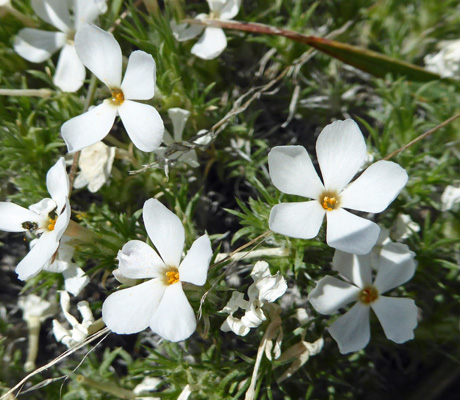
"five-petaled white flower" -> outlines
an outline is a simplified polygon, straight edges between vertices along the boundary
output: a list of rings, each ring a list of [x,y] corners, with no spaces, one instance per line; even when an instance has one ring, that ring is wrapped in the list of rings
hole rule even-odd
[[[85,68],[76,53],[74,43],[74,35],[83,23],[91,23],[101,14],[105,12],[107,8],[105,0],[73,0],[74,21],[72,23],[69,11],[70,1],[56,0],[32,0],[31,5],[38,16],[59,30],[59,32],[52,32],[29,28],[22,29],[15,38],[14,49],[20,56],[32,62],[39,63],[51,57],[53,53],[62,48],[53,80],[54,84],[62,90],[68,92],[76,92],[82,85],[85,78]]]
[[[184,245],[184,229],[180,219],[157,200],[151,199],[145,202],[143,209],[143,219],[148,234],[159,254],[145,243],[137,240],[133,240],[124,245],[118,254],[119,271],[125,278],[150,280],[133,287],[121,290],[110,295],[103,304],[102,317],[108,328],[118,334],[132,334],[143,330],[150,326],[153,331],[165,339],[176,342],[187,339],[196,329],[196,320],[194,312],[185,295],[182,285],[183,281],[200,286],[205,284],[212,252],[210,241],[206,234],[195,240],[184,259],[180,262]]]
[[[0,230],[11,232],[29,232],[33,235],[39,235],[38,240],[23,260],[18,264],[16,271],[19,279],[24,280],[30,279],[41,271],[52,259],[58,249],[60,241],[69,223],[71,210],[68,197],[69,191],[69,180],[66,171],[64,159],[62,156],[48,172],[46,178],[47,189],[52,198],[46,198],[37,203],[32,205],[27,209],[13,203],[5,202],[0,202]]]
[[[332,265],[347,281],[342,280],[329,276],[322,278],[309,296],[309,300],[315,309],[322,314],[331,314],[353,301],[357,302],[347,313],[337,319],[329,328],[329,332],[339,345],[339,350],[343,354],[360,350],[366,346],[370,338],[369,310],[372,308],[381,324],[387,338],[397,343],[403,343],[414,338],[413,331],[417,325],[417,308],[413,300],[405,298],[395,298],[382,296],[382,294],[410,280],[415,272],[416,265],[413,252],[405,252],[399,256],[395,253],[388,255],[383,254],[373,266],[372,255],[353,255],[336,250]],[[373,269],[377,270],[374,281],[372,277]]]
[[[314,199],[314,201],[277,204],[272,208],[269,221],[270,229],[277,233],[297,238],[308,239],[315,237],[318,233],[325,215],[327,219],[327,243],[331,247],[354,254],[367,254],[376,243],[380,229],[377,224],[346,211],[348,209],[373,213],[379,213],[386,209],[407,183],[408,177],[404,169],[395,163],[388,161],[378,161],[366,169],[356,180],[349,184],[362,165],[366,157],[366,145],[362,134],[357,124],[352,120],[335,122],[325,127],[318,137],[316,144],[316,152],[323,180],[321,181],[305,148],[301,146],[281,146],[273,148],[267,156],[272,183],[282,192]]]
[[[173,20],[172,27],[175,38],[179,41],[184,41],[194,38],[203,32],[202,36],[196,44],[192,47],[191,52],[198,57],[208,60],[218,57],[225,49],[227,45],[227,41],[226,36],[222,28],[216,27],[205,27],[198,25],[192,25],[188,27],[186,23],[177,25]],[[230,20],[238,14],[240,8],[241,0],[208,0],[208,4],[210,9],[210,14],[200,14],[195,17],[199,20],[210,19]]]
[[[77,33],[75,39],[75,47],[78,55],[85,66],[107,85],[111,92],[111,98],[105,99],[103,103],[68,121],[61,128],[61,133],[67,145],[69,152],[75,152],[101,141],[110,131],[117,115],[119,115],[128,134],[136,147],[143,151],[149,152],[157,149],[160,145],[163,137],[164,127],[162,119],[156,109],[149,105],[140,103],[132,100],[149,100],[154,96],[156,67],[155,61],[151,55],[139,50],[131,53],[123,81],[121,80],[122,66],[122,55],[120,46],[112,34],[108,33],[93,25],[84,24]]]

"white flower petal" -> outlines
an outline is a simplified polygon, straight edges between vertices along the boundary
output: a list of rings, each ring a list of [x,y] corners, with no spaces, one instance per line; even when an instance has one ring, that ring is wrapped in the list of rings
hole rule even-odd
[[[112,104],[110,100],[105,100],[103,103],[91,109],[83,114],[73,118],[63,124],[61,128],[61,134],[68,147],[68,151],[72,153],[94,144],[100,141],[108,134],[112,127],[117,113],[117,108]]]
[[[31,278],[38,274],[43,268],[47,262],[49,262],[59,246],[59,242],[56,238],[56,234],[53,230],[49,232],[44,232],[35,245],[18,265],[15,270],[18,275],[18,279],[22,280],[26,280]]]
[[[186,123],[191,113],[187,110],[180,108],[168,108],[168,114],[172,122],[173,126],[174,140],[178,142],[182,141],[183,133]]]
[[[331,335],[338,344],[340,353],[344,354],[357,351],[363,349],[368,343],[370,338],[369,307],[357,302],[346,314],[345,314],[338,319],[328,328]]]
[[[123,246],[122,250],[118,252],[117,258],[119,261],[119,271],[125,278],[135,279],[158,278],[163,276],[163,271],[166,266],[156,252],[150,246],[143,242],[138,240],[131,240]]]
[[[344,121],[336,121],[328,125],[323,129],[318,138],[316,144],[316,151],[318,160],[322,174],[324,185],[327,190],[340,192],[351,180],[361,167],[365,160],[367,152],[366,145],[362,134],[357,124],[353,120],[349,119]]]
[[[37,214],[25,208],[20,206],[13,203],[5,202],[0,202],[0,230],[8,232],[22,232],[26,230],[22,227],[22,223],[27,222],[37,222],[41,218]]]
[[[263,278],[254,283],[254,284],[258,291],[258,300],[263,301],[273,302],[280,297],[286,292],[287,288],[287,284],[285,279],[277,271],[276,275]]]
[[[63,91],[66,92],[76,92],[83,84],[86,73],[85,67],[80,60],[73,45],[66,44],[61,51],[57,65],[55,74],[53,78],[53,83]]]
[[[349,283],[330,276],[326,276],[319,281],[314,289],[309,294],[308,299],[317,312],[321,314],[332,314],[349,303],[357,300],[360,289],[354,286]]]
[[[269,228],[274,232],[295,238],[308,239],[315,237],[318,233],[326,212],[320,204],[316,201],[308,201],[310,202],[292,203],[283,203],[275,205],[271,211],[269,221]]]
[[[156,65],[153,57],[145,52],[139,50],[131,53],[129,58],[127,67],[121,86],[125,99],[136,100],[146,100],[150,99],[154,96],[156,73]]]
[[[204,30],[204,26],[196,24],[189,24],[191,25],[185,23],[181,24],[177,24],[176,20],[172,20],[170,24],[173,35],[178,42],[186,41],[192,39],[196,37]]]
[[[377,241],[380,230],[379,226],[373,222],[350,213],[342,208],[327,212],[327,244],[332,247],[345,252],[361,255],[369,253]]]
[[[153,317],[150,321],[150,328],[156,333],[165,339],[173,342],[177,342],[186,339],[193,334],[196,328],[196,320],[194,312],[187,299],[183,290],[180,282],[167,286],[162,300]]]
[[[65,280],[65,290],[77,297],[80,292],[90,281],[89,277],[85,273],[84,271],[75,264],[74,264],[62,272]]]
[[[324,188],[306,150],[303,146],[279,146],[273,148],[268,155],[268,161],[270,177],[275,187],[284,193],[302,196],[315,199],[318,199]]]
[[[229,20],[235,17],[238,13],[240,8],[241,2],[241,0],[226,0],[223,6],[223,7],[220,8],[219,13],[219,19],[224,20]]]
[[[258,300],[253,300],[248,303],[248,307],[244,315],[241,319],[241,322],[245,325],[250,328],[254,328],[260,326],[261,323],[267,319],[267,318],[262,309],[263,303]]]
[[[240,336],[245,336],[250,332],[250,328],[243,324],[241,320],[231,315],[229,315],[220,328],[223,332],[227,332],[231,331]]]
[[[336,250],[333,259],[333,268],[359,288],[364,288],[364,287],[372,284],[372,278],[371,255],[369,254],[360,256],[353,254],[343,252],[339,250]]]
[[[71,28],[70,16],[67,1],[59,0],[31,0],[32,7],[37,15],[42,19],[55,27],[59,30],[63,32],[68,32]]]
[[[137,148],[146,152],[150,152],[160,147],[163,137],[164,127],[162,119],[156,109],[149,105],[136,102],[135,101],[125,100],[122,105],[118,107],[118,112],[129,137]]]
[[[389,161],[382,160],[375,163],[365,170],[361,176],[349,185],[340,195],[341,201],[341,207],[348,208],[355,210],[375,213],[384,211],[388,206],[397,196],[407,183],[408,176],[405,170],[397,164]]]
[[[56,234],[56,240],[58,240],[59,241],[65,232],[68,226],[70,221],[71,209],[70,204],[67,197],[66,197],[64,206],[61,213],[59,214],[55,223],[54,230],[53,232]]]
[[[113,270],[112,273],[117,281],[128,286],[135,286],[138,282],[138,280],[136,279],[132,279],[125,277],[120,271],[118,267],[117,269]]]
[[[416,268],[415,255],[412,251],[408,251],[407,245],[405,249],[403,245],[399,246],[395,243],[390,243],[382,249],[381,256],[379,260],[377,275],[374,284],[381,294],[401,285],[409,280],[413,277]]]
[[[259,261],[257,262],[256,262],[250,274],[254,282],[256,282],[264,278],[264,277],[268,277],[272,276],[269,268],[269,264],[267,262],[263,261]]]
[[[45,198],[36,203],[29,206],[29,210],[43,217],[46,217],[46,223],[48,220],[48,214],[57,208],[57,204],[54,200],[49,198]]]
[[[207,27],[204,31],[198,42],[192,47],[191,52],[193,54],[196,56],[206,60],[210,60],[217,57],[224,51],[227,46],[227,40],[223,29],[215,27]]]
[[[106,12],[107,10],[106,0],[74,0],[74,21],[75,29],[78,30],[82,24],[87,23],[92,23],[96,20],[98,16]]]
[[[454,206],[456,204],[460,203],[460,188],[455,187],[450,185],[448,185],[445,189],[441,196],[441,211],[447,211],[451,210]]]
[[[218,311],[220,312],[229,313],[227,314],[232,314],[238,310],[240,308],[246,310],[248,306],[248,302],[244,299],[244,294],[237,291],[233,291],[230,299],[222,310]]]
[[[66,34],[59,32],[51,32],[28,28],[23,28],[14,39],[14,50],[23,58],[31,62],[40,63],[51,57],[51,55],[64,46],[66,39]]]
[[[77,177],[74,182],[74,188],[80,188],[88,184],[88,190],[93,193],[99,190],[109,178],[116,152],[116,148],[107,146],[102,142],[97,142],[97,143],[82,150],[79,159],[80,174]]]
[[[409,238],[415,231],[415,233],[420,231],[420,226],[415,222],[411,219],[410,215],[399,213],[396,218],[396,220],[391,229],[391,237],[395,240],[403,240]],[[459,198],[460,200],[460,195]]]
[[[110,330],[119,334],[130,334],[140,332],[148,327],[151,319],[163,298],[166,288],[160,279],[153,279],[139,285],[113,293],[104,302],[102,308],[102,319]]]
[[[75,39],[75,46],[77,53],[83,64],[111,89],[119,88],[121,83],[122,61],[122,56],[121,49],[118,43],[111,33],[106,32],[96,26],[88,24],[83,24],[76,34]]]
[[[143,212],[144,223],[149,237],[165,263],[168,266],[178,267],[180,262],[185,240],[185,235],[183,226],[179,218],[156,199],[149,199],[144,203]]]
[[[414,335],[413,331],[417,325],[417,308],[413,300],[404,298],[395,298],[380,296],[378,300],[370,305],[376,314],[383,328],[387,338],[397,343],[403,343],[414,338]]]
[[[51,167],[47,173],[46,179],[46,183],[48,191],[52,198],[56,203],[59,210],[57,211],[61,211],[62,207],[65,203],[65,199],[68,198],[69,192],[69,179],[66,170],[65,162],[63,157],[60,157],[53,167]]]
[[[205,234],[195,240],[187,254],[181,263],[179,269],[180,282],[188,282],[200,286],[204,285],[206,281],[210,262],[213,253],[210,240],[207,234]]]

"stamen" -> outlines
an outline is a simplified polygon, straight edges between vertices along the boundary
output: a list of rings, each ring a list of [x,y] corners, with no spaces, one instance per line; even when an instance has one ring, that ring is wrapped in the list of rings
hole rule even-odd
[[[337,201],[335,197],[331,197],[325,196],[323,197],[322,206],[323,208],[328,211],[333,211],[331,210],[335,209]]]
[[[177,269],[175,268],[171,268],[170,270],[166,272],[166,283],[170,285],[174,284],[178,282],[179,282],[179,273]]]
[[[359,294],[359,300],[363,303],[367,305],[377,300],[379,296],[378,290],[373,286],[369,286],[361,290]]]
[[[47,227],[49,231],[53,231],[55,229],[55,225],[57,220],[57,216],[53,219],[51,218],[50,217],[48,223],[49,221],[48,227]]]
[[[116,104],[114,105],[120,106],[124,101],[125,100],[123,92],[121,89],[115,89],[111,92],[112,96],[112,102]]]

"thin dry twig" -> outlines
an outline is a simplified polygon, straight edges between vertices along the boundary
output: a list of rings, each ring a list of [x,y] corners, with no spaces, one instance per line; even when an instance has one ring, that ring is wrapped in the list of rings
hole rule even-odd
[[[405,145],[398,149],[394,151],[382,159],[384,160],[388,160],[403,151],[420,141],[429,136],[440,129],[449,124],[455,120],[460,117],[460,113],[458,113],[431,129],[425,132]]]
[[[2,396],[0,399],[1,400],[5,399],[16,390],[21,388],[30,378],[48,369],[58,363],[72,354],[78,350],[83,347],[100,337],[111,332],[107,327],[100,331],[95,333],[83,342],[67,350],[63,353],[47,364],[37,369],[29,374],[25,377],[17,384]]]

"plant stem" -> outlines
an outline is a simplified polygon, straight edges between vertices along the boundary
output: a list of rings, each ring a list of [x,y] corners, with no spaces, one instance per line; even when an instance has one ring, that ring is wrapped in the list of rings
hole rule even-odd
[[[53,91],[49,89],[0,89],[0,95],[9,96],[15,96],[36,97],[49,98],[53,93]]]
[[[410,147],[416,143],[429,136],[438,130],[449,124],[455,120],[460,117],[460,113],[458,113],[431,129],[425,132],[405,145],[398,149],[394,151],[382,159],[384,160],[388,160],[403,151]]]

